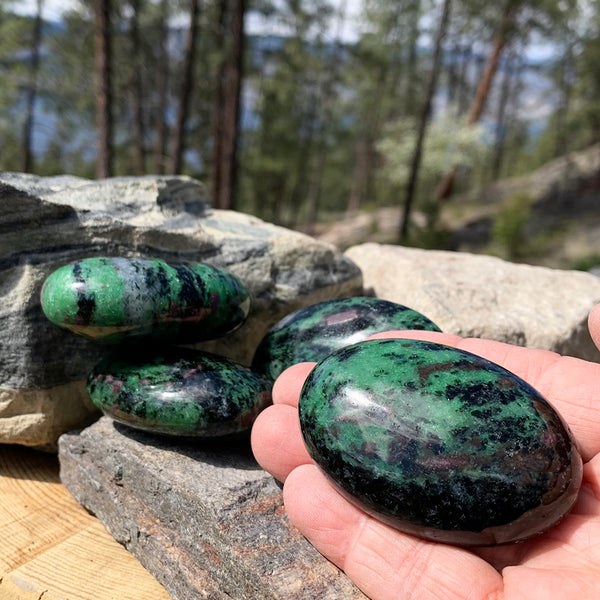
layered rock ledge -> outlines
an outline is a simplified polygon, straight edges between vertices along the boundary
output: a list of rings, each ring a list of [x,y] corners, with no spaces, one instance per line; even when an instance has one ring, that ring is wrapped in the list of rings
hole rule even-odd
[[[229,270],[240,278],[251,294],[252,306],[246,325],[227,337],[201,345],[205,349],[249,364],[256,346],[271,325],[288,313],[315,302],[362,293],[361,271],[331,245],[237,212],[211,209],[203,184],[187,177],[118,178],[95,181],[66,176],[43,178],[24,174],[0,172],[0,389],[0,443],[18,443],[52,450],[59,435],[97,416],[87,398],[83,381],[105,349],[49,324],[41,310],[39,296],[43,281],[53,270],[73,260],[94,256],[158,257],[171,262],[199,261]]]
[[[62,435],[59,445],[62,482],[79,502],[98,517],[109,532],[132,553],[165,587],[174,600],[210,599],[285,600],[367,600],[341,571],[319,554],[289,522],[285,514],[280,489],[274,480],[258,466],[251,456],[248,442],[199,444],[188,444],[144,434],[116,425],[106,416],[82,432]]]

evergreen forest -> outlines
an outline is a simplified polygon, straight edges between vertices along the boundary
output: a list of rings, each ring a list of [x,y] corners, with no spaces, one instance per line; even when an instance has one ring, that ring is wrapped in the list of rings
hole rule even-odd
[[[333,241],[342,247],[366,239],[434,248],[483,251],[515,260],[568,268],[590,269],[600,261],[600,0],[243,0],[71,0],[59,14],[49,14],[48,0],[0,0],[0,169],[46,176],[66,173],[89,178],[154,174],[185,174],[205,182],[215,208],[238,210]]]

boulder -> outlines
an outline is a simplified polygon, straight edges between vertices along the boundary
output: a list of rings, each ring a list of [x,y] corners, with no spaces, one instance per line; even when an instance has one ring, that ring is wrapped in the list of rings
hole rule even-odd
[[[424,314],[437,324],[443,331],[464,336],[487,338],[523,346],[545,349],[588,360],[600,362],[600,354],[592,342],[587,326],[587,317],[592,307],[600,301],[600,279],[588,273],[553,269],[507,262],[495,257],[443,251],[434,251],[367,243],[347,249],[345,255],[362,268],[365,288],[380,298],[403,304]]]
[[[39,294],[44,279],[57,268],[75,259],[93,256],[157,257],[171,262],[200,261],[229,270],[241,279],[251,294],[252,306],[246,325],[225,338],[203,344],[203,348],[249,364],[255,347],[271,325],[288,313],[315,302],[359,293],[362,289],[360,269],[330,245],[234,211],[212,210],[203,184],[187,177],[118,178],[96,181],[67,176],[42,178],[30,175],[0,172],[0,331],[0,443],[15,443],[55,450],[58,436],[95,415],[84,388],[84,378],[106,349],[49,324],[40,308]]]
[[[248,442],[202,445],[155,437],[114,424],[107,416],[81,432],[62,435],[59,442],[60,478],[71,493],[81,504],[98,517],[108,531],[133,554],[165,587],[174,600],[209,598],[213,600],[241,599],[256,600],[367,600],[340,570],[318,553],[290,523],[285,513],[280,487],[252,458]]]

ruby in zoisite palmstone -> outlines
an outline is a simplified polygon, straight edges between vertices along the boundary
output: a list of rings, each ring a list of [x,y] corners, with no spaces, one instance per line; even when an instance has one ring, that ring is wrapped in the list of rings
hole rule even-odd
[[[272,327],[258,346],[252,363],[255,370],[262,372],[274,381],[287,367],[300,362],[320,360],[338,348],[364,340],[372,334],[393,330],[419,330],[440,331],[439,327],[424,315],[403,305],[381,299],[369,297],[352,297],[326,301],[303,308],[288,315]]]
[[[318,363],[304,384],[299,403],[300,424],[306,445],[312,458],[348,499],[377,518],[405,532],[431,540],[464,546],[502,544],[524,540],[543,532],[558,523],[575,503],[582,477],[582,460],[568,429],[552,406],[532,387],[502,367],[467,352],[431,342],[398,339],[366,341],[340,349]]]
[[[99,362],[88,377],[87,387],[90,398],[95,406],[118,422],[133,428],[160,434],[198,438],[217,438],[248,431],[257,415],[271,402],[271,382],[254,373],[248,368],[226,358],[188,348],[174,348],[158,353],[151,351],[124,351],[109,356]]]
[[[168,263],[159,259],[144,259],[117,257],[94,257],[79,260],[58,269],[48,276],[42,288],[41,303],[44,314],[51,322],[74,333],[96,341],[114,344],[129,341],[140,341],[145,343],[149,340],[171,343],[188,343],[219,338],[240,326],[246,319],[250,303],[248,293],[238,278],[224,270],[202,263]]]

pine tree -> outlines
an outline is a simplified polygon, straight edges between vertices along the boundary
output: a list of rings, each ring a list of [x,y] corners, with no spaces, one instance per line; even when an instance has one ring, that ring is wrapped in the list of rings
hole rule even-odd
[[[142,0],[129,0],[131,15],[129,21],[129,33],[131,53],[130,62],[130,71],[128,89],[130,100],[132,131],[132,140],[131,147],[132,153],[133,171],[137,176],[145,173],[145,159],[144,136],[142,73],[142,52],[139,22],[142,5]]]
[[[94,47],[96,83],[96,121],[98,145],[98,153],[96,167],[96,177],[101,178],[111,177],[114,171],[113,124],[112,52],[111,9],[111,0],[95,0],[95,14]]]
[[[426,132],[431,115],[433,98],[437,88],[438,77],[442,60],[442,47],[450,18],[451,6],[451,0],[444,0],[439,26],[436,36],[433,59],[429,81],[421,112],[414,151],[411,162],[411,168],[404,200],[403,213],[400,226],[399,237],[399,243],[405,241],[408,235],[410,214],[416,189]]]
[[[229,209],[234,207],[235,190],[237,177],[241,87],[242,83],[245,41],[244,30],[244,22],[246,7],[246,0],[219,0],[219,18],[217,39],[221,56],[217,70],[213,107],[213,128],[212,179],[212,198],[214,207]]]
[[[42,16],[43,6],[43,0],[37,0],[35,17],[33,23],[31,50],[31,57],[30,74],[28,88],[26,93],[25,108],[25,120],[23,128],[23,154],[22,171],[30,173],[33,169],[33,154],[32,150],[33,144],[34,119],[35,105],[38,92],[38,85],[40,65],[40,55],[42,39],[42,30],[43,20]]]
[[[478,123],[482,116],[497,72],[500,59],[503,51],[512,40],[520,37],[525,40],[535,28],[542,31],[557,23],[563,23],[567,14],[573,9],[574,2],[568,0],[562,3],[557,3],[550,0],[531,0],[524,2],[517,0],[504,0],[489,53],[479,81],[477,89],[468,112],[467,122],[471,127]],[[447,198],[452,194],[458,169],[458,165],[453,165],[442,178],[435,192],[435,201],[439,202]],[[477,2],[472,2],[473,8],[478,9]]]
[[[355,157],[352,172],[352,187],[348,198],[347,215],[353,216],[365,201],[375,201],[375,181],[377,157],[375,145],[380,136],[382,128],[391,112],[396,113],[396,109],[399,104],[398,90],[394,84],[400,80],[398,71],[402,69],[402,53],[406,28],[405,16],[410,15],[415,20],[410,10],[406,11],[407,7],[414,4],[409,0],[401,1],[391,0],[381,1],[367,0],[364,7],[363,20],[370,26],[360,38],[353,58],[358,68],[354,73],[356,84],[356,102],[355,115],[358,125],[355,147]]]
[[[169,73],[168,34],[169,0],[160,0],[157,21],[156,34],[157,38],[156,43],[158,49],[157,64],[157,74],[156,89],[157,101],[153,119],[155,140],[153,154],[153,163],[155,172],[161,174],[165,172],[166,160],[167,117]]]
[[[182,169],[185,138],[185,130],[188,117],[194,82],[193,68],[196,55],[196,50],[199,27],[198,21],[200,10],[199,0],[190,0],[189,9],[189,25],[185,51],[183,73],[180,90],[177,114],[177,119],[173,139],[173,161],[171,169],[172,173],[176,174],[180,173]]]
[[[289,35],[282,37],[273,36],[268,39],[269,46],[254,48],[256,61],[248,73],[247,85],[251,96],[257,99],[250,108],[256,115],[255,125],[244,133],[245,147],[242,166],[243,184],[243,202],[256,213],[275,222],[296,223],[306,211],[306,200],[309,192],[311,157],[315,149],[320,123],[321,99],[319,92],[326,62],[325,47],[319,40],[328,27],[330,12],[327,2],[301,2],[289,0],[275,17],[289,29]]]

